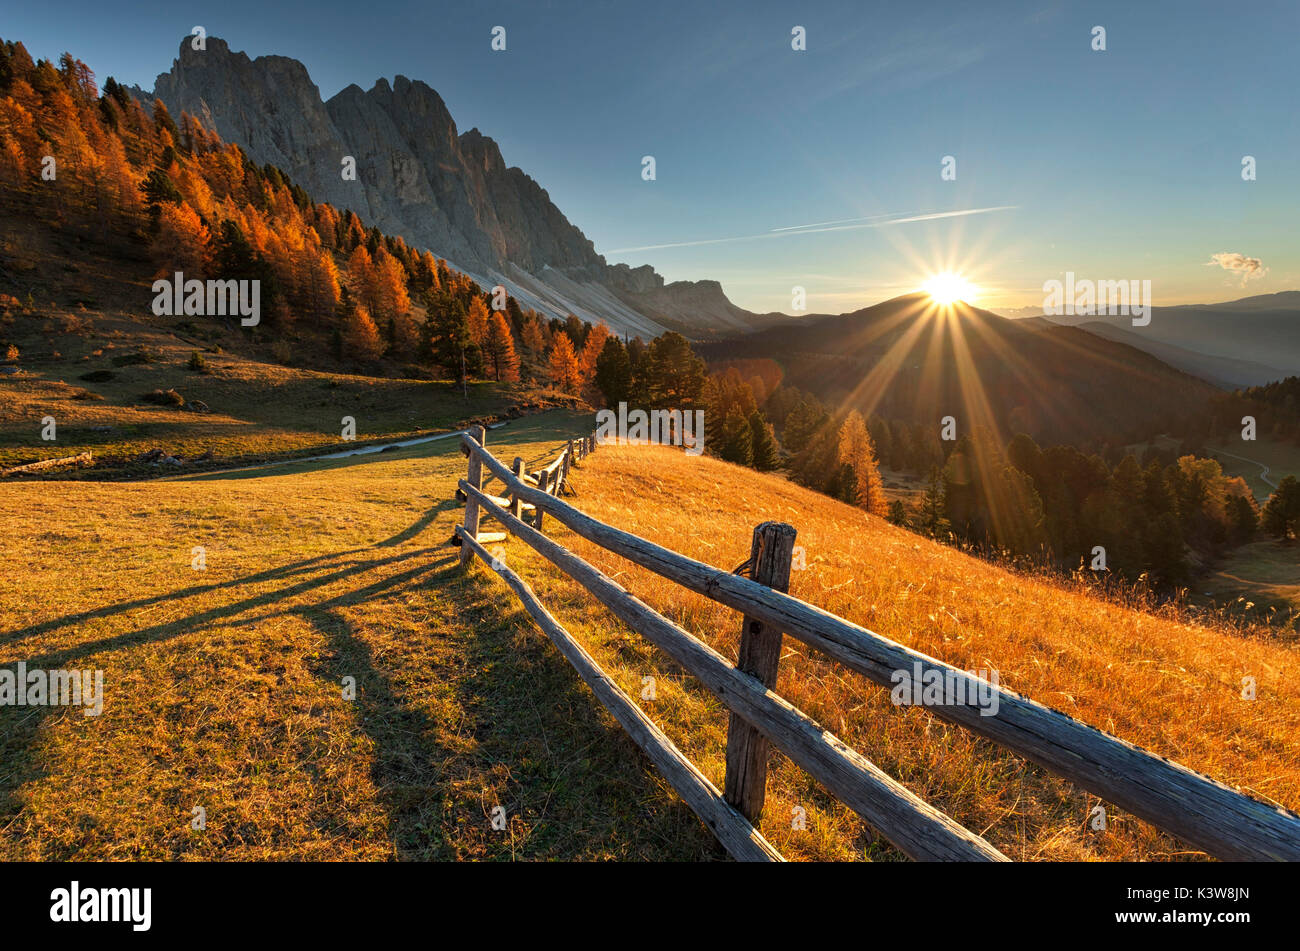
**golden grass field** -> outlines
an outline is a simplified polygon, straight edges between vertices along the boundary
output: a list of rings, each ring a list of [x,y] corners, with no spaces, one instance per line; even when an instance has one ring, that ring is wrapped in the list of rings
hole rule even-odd
[[[50,668],[104,669],[106,701],[99,718],[68,708],[0,708],[0,855],[7,859],[317,859],[578,857],[585,858],[694,858],[713,854],[709,834],[661,786],[542,635],[517,620],[492,578],[463,575],[448,541],[457,514],[450,496],[465,462],[450,439],[360,462],[347,460],[296,473],[288,467],[195,482],[0,484],[5,532],[23,543],[3,548],[0,660]],[[553,446],[577,424],[572,415],[552,414],[515,424],[501,448],[528,453]],[[487,816],[499,802],[513,814],[508,832],[492,832]],[[207,830],[189,828],[195,805],[207,809]],[[190,567],[194,545],[206,547],[206,571]],[[343,677],[356,677],[358,699],[342,700]]]
[[[730,567],[746,558],[753,525],[770,518],[796,525],[809,568],[792,576],[791,593],[906,645],[964,668],[996,668],[1003,685],[1266,799],[1295,808],[1300,802],[1296,739],[1300,734],[1300,690],[1295,681],[1296,643],[1250,638],[1129,609],[1091,596],[1082,585],[1054,584],[1017,574],[934,543],[793,484],[707,458],[689,459],[667,449],[605,447],[585,463],[581,508],[603,520],[715,565]],[[903,783],[1017,860],[1150,859],[1193,857],[1169,837],[1110,808],[1107,833],[1085,830],[1094,798],[955,726],[947,725],[918,708],[895,709],[886,692],[787,638],[777,690]],[[603,644],[602,661],[615,659],[629,691],[644,675],[661,676],[654,712],[674,739],[720,784],[726,720],[719,704],[649,651],[630,656],[640,642],[592,610],[560,611],[564,619],[584,618],[583,639]],[[769,798],[761,829],[789,858],[840,859],[897,855],[793,766],[783,760],[769,775]],[[657,580],[647,572],[570,535],[573,549],[613,572],[625,586],[734,659],[740,624],[734,612]],[[572,583],[541,580],[551,574],[539,568],[527,573],[550,604],[578,602]],[[795,804],[808,809],[810,831],[793,831],[788,820]],[[1258,700],[1241,700],[1241,680],[1248,675],[1258,679]]]
[[[451,497],[466,464],[452,439],[376,456],[163,482],[0,483],[6,545],[0,552],[0,663],[104,670],[107,700],[99,718],[66,708],[0,708],[0,859],[705,859],[723,854],[486,567],[462,570],[448,541],[462,511]],[[1097,600],[1080,586],[1016,575],[772,476],[667,449],[604,446],[573,474],[580,509],[704,561],[730,568],[748,556],[752,526],[770,518],[796,525],[809,567],[793,576],[791,593],[914,648],[963,667],[996,668],[1004,685],[1264,798],[1300,808],[1300,698],[1294,641],[1242,636]],[[778,690],[894,777],[1017,860],[1198,858],[1146,824],[1110,809],[1108,832],[1086,830],[1093,797],[917,708],[894,708],[884,690],[787,640]],[[640,696],[644,676],[657,678],[649,713],[720,787],[727,720],[723,705],[519,542],[509,542],[504,556],[630,694]],[[784,759],[775,755],[761,830],[789,859],[896,860],[901,855]],[[546,530],[729,657],[735,657],[739,616],[592,547],[548,518]],[[487,444],[503,459],[547,460],[566,436],[590,430],[590,419],[555,411],[491,431]],[[509,812],[508,829],[494,832],[488,817],[496,804]],[[1258,678],[1258,700],[1240,699],[1242,676]],[[808,830],[791,829],[792,806],[807,809]],[[191,830],[192,806],[206,808],[207,829]],[[342,699],[343,677],[356,677],[357,700]],[[191,568],[193,546],[206,548],[206,570]]]

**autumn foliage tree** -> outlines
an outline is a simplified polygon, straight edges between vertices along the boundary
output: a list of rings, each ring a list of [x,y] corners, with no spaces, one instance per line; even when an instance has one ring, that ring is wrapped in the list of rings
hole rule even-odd
[[[320,323],[328,319],[338,307],[341,292],[338,268],[330,251],[321,245],[321,239],[317,237],[312,241],[307,241],[298,253],[296,269],[300,275],[302,303],[304,309]]]
[[[503,312],[494,312],[482,346],[486,365],[498,382],[516,382],[519,377],[519,363],[508,321]]]
[[[548,346],[546,329],[536,313],[531,312],[523,318],[521,340],[524,349],[530,356],[537,358],[541,356]]]
[[[477,345],[482,347],[487,337],[490,323],[490,313],[486,303],[481,297],[475,296],[470,300],[468,308],[467,323],[470,339]]]
[[[346,317],[343,332],[343,337],[345,352],[350,358],[367,362],[377,359],[383,353],[383,340],[365,304],[357,304]]]
[[[552,384],[566,393],[576,393],[582,382],[581,368],[570,338],[567,333],[558,333],[554,335],[554,340],[548,362]]]
[[[158,229],[151,244],[151,252],[160,266],[160,274],[170,277],[173,270],[183,271],[189,277],[206,276],[210,239],[208,230],[194,210],[185,204],[169,204],[161,205],[159,210]]]
[[[846,500],[871,513],[882,517],[888,515],[888,504],[884,491],[874,447],[869,431],[861,414],[852,410],[839,428],[838,460],[844,471],[843,488]]]
[[[578,356],[581,373],[585,381],[592,381],[595,376],[598,359],[604,348],[606,342],[610,337],[610,330],[603,322],[593,325],[585,340],[583,347]]]

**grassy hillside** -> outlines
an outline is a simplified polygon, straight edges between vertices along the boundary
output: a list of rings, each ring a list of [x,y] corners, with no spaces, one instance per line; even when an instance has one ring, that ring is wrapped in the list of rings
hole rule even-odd
[[[465,393],[452,382],[327,372],[276,363],[228,351],[239,331],[180,329],[148,316],[52,309],[43,314],[21,315],[11,319],[9,333],[23,355],[17,372],[0,375],[0,468],[90,451],[97,461],[91,468],[57,472],[54,477],[103,478],[158,474],[159,466],[135,462],[138,456],[155,448],[184,461],[183,470],[346,449],[358,443],[458,427],[471,418],[503,418],[514,409],[523,411],[574,402],[572,398],[514,384],[470,382]],[[183,405],[149,403],[149,393],[175,390]],[[355,442],[341,440],[344,416],[355,420]],[[43,418],[56,420],[55,441],[42,440]],[[205,365],[202,372],[190,369],[189,360],[198,351]]]
[[[809,568],[793,575],[792,593],[907,645],[965,668],[996,668],[1003,684],[1163,755],[1289,806],[1300,804],[1300,773],[1295,764],[1293,738],[1300,723],[1300,691],[1294,680],[1298,647],[1294,642],[1253,640],[1097,600],[1080,587],[1063,587],[1015,574],[924,539],[799,487],[710,459],[689,459],[665,450],[602,449],[588,464],[582,507],[596,516],[713,564],[729,566],[745,560],[752,526],[766,519],[784,519],[798,527]],[[894,709],[886,692],[787,639],[778,690],[912,789],[1018,860],[1107,858],[1154,859],[1186,857],[1175,840],[1109,808],[1109,832],[1084,831],[1093,798],[990,744],[915,709]],[[589,619],[584,636],[602,644],[601,658],[616,664],[629,688],[646,675],[661,677],[655,711],[670,734],[720,781],[726,722],[719,704],[594,610],[561,613]],[[769,779],[769,805],[761,829],[789,856],[808,858],[845,858],[892,854],[845,809],[831,802],[801,772],[782,760]],[[733,612],[655,581],[641,570],[573,538],[574,548],[619,574],[619,581],[734,658],[739,622]],[[790,831],[790,808],[797,803],[809,808],[810,832]],[[572,597],[571,584],[550,581],[537,586],[555,601]],[[1241,678],[1257,677],[1259,700],[1241,700]]]
[[[456,514],[450,495],[464,459],[449,441],[389,454],[367,463],[345,461],[261,477],[122,484],[0,484],[5,535],[24,541],[1,551],[0,663],[104,670],[106,701],[99,718],[68,708],[0,708],[0,859],[130,858],[317,859],[703,858],[715,854],[712,840],[685,807],[668,794],[542,635],[516,620],[491,578],[463,575],[447,542]],[[533,457],[578,428],[575,416],[551,414],[492,431],[502,451]],[[487,816],[498,803],[512,815],[507,832],[492,832]],[[196,804],[208,811],[205,832],[189,828]],[[344,676],[356,677],[357,700],[341,699]],[[191,568],[194,545],[206,547],[206,571]]]
[[[1234,612],[1291,619],[1292,625],[1300,615],[1300,553],[1295,544],[1268,539],[1251,543],[1233,550],[1221,561],[1194,587],[1193,596],[1202,603],[1226,605]]]
[[[658,778],[489,571],[461,572],[446,541],[461,513],[451,498],[465,461],[449,440],[370,457],[201,478],[133,483],[0,484],[6,546],[0,552],[0,663],[104,670],[107,701],[99,718],[66,708],[0,708],[0,858],[596,858],[697,859],[720,855],[707,833]],[[796,525],[809,567],[792,580],[793,593],[952,664],[998,669],[1003,684],[1292,809],[1300,804],[1300,773],[1292,743],[1300,722],[1294,643],[1246,639],[1098,601],[1081,591],[1007,573],[774,477],[669,450],[605,447],[575,472],[576,504],[599,517],[717,565],[743,561],[754,523],[775,517]],[[879,688],[787,641],[779,690],[886,771],[1018,860],[1191,858],[1170,838],[1111,809],[1108,833],[1084,831],[1092,798],[919,709],[896,710]],[[726,720],[722,705],[516,542],[505,555],[625,688],[639,697],[645,676],[657,678],[650,714],[720,785]],[[762,830],[791,859],[894,859],[899,855],[780,756],[775,758]],[[630,589],[733,658],[740,621],[735,613],[676,590],[548,522],[548,531],[615,574]],[[489,443],[502,457],[541,460],[590,421],[552,412],[491,431]],[[488,817],[496,804],[511,816],[506,832],[492,831]],[[808,832],[789,828],[794,804],[808,809]],[[1258,678],[1258,701],[1239,699],[1244,675]],[[207,830],[189,828],[195,805],[207,809]],[[206,548],[206,570],[191,568],[195,545]],[[357,700],[341,696],[347,676],[357,678]]]

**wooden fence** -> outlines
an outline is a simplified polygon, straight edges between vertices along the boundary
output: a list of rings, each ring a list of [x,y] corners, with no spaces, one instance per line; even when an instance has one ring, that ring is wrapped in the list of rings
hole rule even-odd
[[[1238,792],[1203,775],[804,602],[787,593],[795,528],[770,521],[754,528],[749,561],[732,573],[702,563],[589,517],[560,498],[573,491],[568,474],[597,447],[594,435],[571,441],[547,467],[526,473],[520,457],[508,468],[485,449],[482,426],[460,437],[470,465],[456,495],[465,502],[464,523],[455,530],[463,564],[476,554],[505,580],[537,623],[720,842],[737,860],[780,861],[781,857],[753,826],[763,808],[769,745],[778,748],[910,858],[922,860],[1008,861],[997,849],[903,787],[774,692],[783,634],[792,636],[885,687],[909,680],[915,697],[933,680],[950,685],[943,705],[926,705],[930,713],[968,728],[1218,858],[1230,860],[1300,860],[1300,815]],[[612,680],[542,605],[528,585],[484,548],[510,534],[519,539],[581,585],[616,616],[700,680],[730,711],[723,792],[719,792]],[[743,613],[737,665],[652,609],[606,575],[542,533],[544,513],[582,537],[692,591]],[[493,516],[507,532],[480,533],[482,517]],[[502,482],[502,496],[483,491],[488,476]]]

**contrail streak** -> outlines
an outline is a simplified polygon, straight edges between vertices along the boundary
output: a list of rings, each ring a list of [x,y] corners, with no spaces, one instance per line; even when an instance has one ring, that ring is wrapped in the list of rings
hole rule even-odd
[[[772,229],[762,233],[713,239],[704,239],[611,249],[603,253],[616,254],[673,248],[690,247],[744,241],[777,238],[797,235],[869,228],[877,228],[906,223],[966,216],[1014,209],[1019,206],[992,206],[988,207],[906,215],[892,215],[840,220],[851,223],[826,222]]]
[[[791,226],[769,229],[773,232],[780,232],[793,231],[830,225],[837,225],[855,222],[866,222],[897,217],[901,213],[890,213],[878,215],[847,218],[795,226]]]

